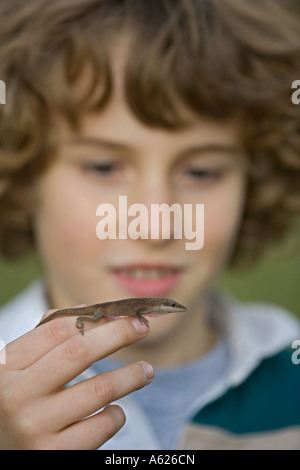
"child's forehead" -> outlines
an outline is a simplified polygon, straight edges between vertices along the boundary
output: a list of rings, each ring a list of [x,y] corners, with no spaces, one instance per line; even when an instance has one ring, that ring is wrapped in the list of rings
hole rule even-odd
[[[126,69],[128,63],[130,51],[130,46],[133,39],[129,32],[122,31],[122,33],[118,33],[106,47],[106,50],[114,93],[122,93],[124,89]],[[93,62],[88,58],[83,64],[76,80],[71,86],[70,90],[75,101],[82,99],[91,86],[96,81],[94,88],[94,98],[97,100],[99,93],[103,93],[104,79],[101,64]]]
[[[200,117],[184,128],[171,131],[161,128],[148,127],[133,115],[129,108],[112,102],[107,108],[101,111],[82,115],[80,121],[80,128],[72,129],[66,120],[61,116],[57,116],[57,121],[54,121],[57,137],[57,145],[62,155],[82,155],[82,149],[86,156],[97,156],[99,151],[120,156],[150,156],[153,161],[159,154],[171,160],[182,156],[213,155],[235,155],[243,153],[240,135],[240,121],[236,119],[220,123],[204,116]]]
[[[76,79],[69,81],[67,75],[63,79],[65,86],[65,94],[73,109],[73,113],[79,115],[86,110],[94,109],[102,111],[108,104],[115,103],[119,109],[121,104],[126,104],[140,120],[145,123],[159,127],[173,129],[193,124],[201,115],[204,110],[208,119],[220,115],[222,119],[229,119],[238,112],[229,107],[225,108],[217,97],[218,89],[214,92],[201,90],[201,76],[196,81],[192,70],[188,70],[184,77],[185,84],[178,75],[179,70],[175,73],[174,64],[158,54],[155,57],[155,42],[147,44],[151,51],[143,50],[143,44],[139,45],[135,33],[124,27],[99,47],[99,55],[93,56],[97,48],[92,43],[93,55],[87,55],[85,61],[76,63],[76,53],[73,58],[73,67],[77,70]],[[177,60],[181,57],[182,52],[175,52],[174,57],[178,55]],[[52,74],[54,79],[55,68]]]
[[[86,138],[97,138],[101,137],[105,140],[120,141],[128,141],[136,145],[140,139],[142,143],[144,136],[154,131],[171,135],[173,140],[188,140],[192,137],[196,138],[202,134],[208,141],[215,140],[231,143],[233,139],[237,139],[241,132],[242,120],[241,114],[237,112],[225,119],[219,120],[208,114],[199,114],[190,109],[179,97],[172,96],[180,113],[184,126],[174,129],[167,129],[163,126],[155,125],[148,125],[136,115],[131,107],[126,94],[126,69],[130,52],[131,39],[130,34],[123,33],[116,37],[115,44],[111,44],[109,53],[113,84],[111,96],[103,109],[94,110],[89,108],[81,110],[77,107],[79,128],[73,129],[66,118],[59,113],[52,113],[52,121],[57,132],[64,140],[77,141],[79,137]],[[94,83],[93,92],[89,99],[96,102],[103,91],[104,83],[101,79],[101,73],[98,77],[98,81],[95,86],[95,70],[91,61],[86,61],[77,80],[70,88],[71,99],[75,102],[83,100],[92,83]],[[130,140],[132,135],[136,138]]]

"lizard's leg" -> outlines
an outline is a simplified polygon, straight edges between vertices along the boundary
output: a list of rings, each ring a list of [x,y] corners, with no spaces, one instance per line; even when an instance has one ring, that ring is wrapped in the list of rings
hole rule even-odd
[[[81,316],[77,317],[76,322],[76,327],[81,330],[80,331],[81,334],[84,335],[84,322],[96,322],[102,318],[104,315],[105,317],[105,312],[100,308],[96,310],[92,317],[86,316]]]
[[[140,322],[143,323],[148,326],[149,324],[148,318],[147,320],[140,312],[136,311],[136,315]]]

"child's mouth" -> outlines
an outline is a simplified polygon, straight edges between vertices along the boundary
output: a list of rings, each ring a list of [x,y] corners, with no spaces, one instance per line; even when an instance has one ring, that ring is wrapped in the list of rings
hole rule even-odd
[[[114,278],[120,285],[133,294],[141,296],[152,296],[152,297],[164,295],[171,291],[179,281],[182,273],[182,269],[168,266],[154,266],[136,265],[134,266],[128,266],[114,269],[112,272]]]

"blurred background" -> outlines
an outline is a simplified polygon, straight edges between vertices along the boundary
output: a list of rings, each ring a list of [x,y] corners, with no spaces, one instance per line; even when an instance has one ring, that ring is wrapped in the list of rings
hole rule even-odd
[[[279,249],[278,247],[268,254],[263,261],[251,269],[243,270],[229,271],[220,279],[219,287],[242,300],[249,301],[259,301],[263,302],[274,303],[287,309],[294,313],[300,320],[300,249],[296,250],[287,243]],[[0,306],[7,302],[26,287],[36,278],[42,275],[36,255],[32,253],[22,260],[14,263],[6,261],[0,258]]]

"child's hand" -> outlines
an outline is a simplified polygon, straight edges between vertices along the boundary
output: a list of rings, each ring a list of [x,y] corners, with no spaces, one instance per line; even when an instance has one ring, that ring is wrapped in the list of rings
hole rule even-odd
[[[99,322],[100,326],[89,326],[83,337],[75,327],[74,318],[60,318],[31,331],[8,345],[6,349],[6,365],[0,365],[0,449],[96,449],[118,432],[125,422],[123,410],[118,405],[111,405],[87,419],[83,419],[112,402],[142,387],[151,382],[153,375],[151,366],[145,363],[136,363],[99,375],[67,388],[64,386],[96,361],[112,353],[125,346],[135,342],[148,334],[148,328],[136,319],[125,318],[114,321],[103,319]]]

